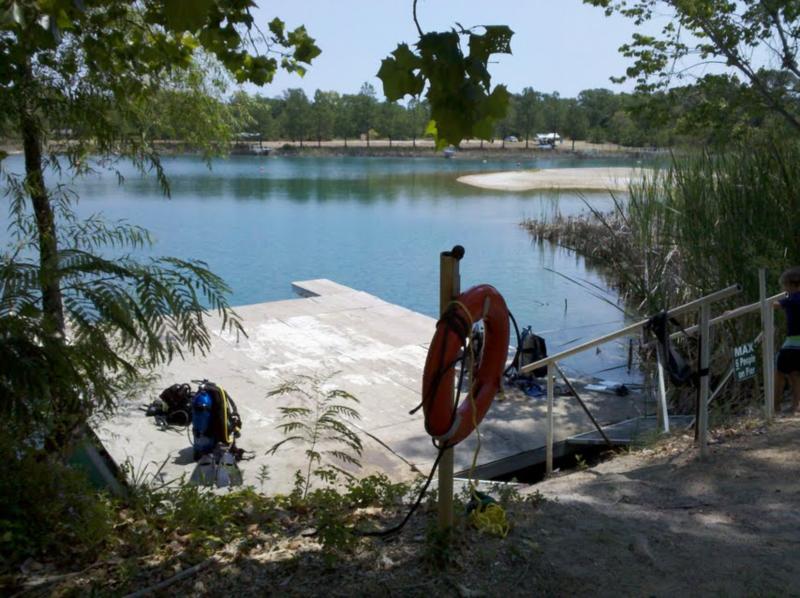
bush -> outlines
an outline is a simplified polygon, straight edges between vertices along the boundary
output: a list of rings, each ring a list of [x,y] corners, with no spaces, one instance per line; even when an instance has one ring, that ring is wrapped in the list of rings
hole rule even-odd
[[[19,452],[7,443],[0,447],[0,497],[0,551],[3,571],[30,557],[35,559],[64,558],[80,562],[94,559],[103,547],[111,531],[114,514],[110,502],[92,487],[84,473],[58,462],[37,459],[32,454]]]

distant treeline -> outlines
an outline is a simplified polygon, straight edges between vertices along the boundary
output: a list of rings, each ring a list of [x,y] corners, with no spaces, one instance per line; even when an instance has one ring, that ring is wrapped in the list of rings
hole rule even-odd
[[[566,140],[584,140],[595,143],[614,143],[631,147],[671,147],[683,145],[723,144],[764,128],[772,129],[783,126],[774,116],[756,110],[751,89],[725,77],[707,78],[702,85],[681,87],[653,94],[616,93],[607,89],[582,90],[575,98],[564,98],[557,93],[543,93],[529,87],[512,97],[507,116],[496,123],[494,133],[496,140],[516,138],[527,146],[536,144],[536,134],[555,132]],[[177,140],[201,148],[208,148],[208,141],[281,140],[311,144],[325,141],[362,139],[415,140],[425,137],[429,121],[429,108],[425,101],[411,100],[406,105],[379,100],[372,85],[365,83],[356,95],[317,90],[310,99],[302,89],[287,89],[278,97],[269,97],[238,91],[228,98],[202,90],[185,88],[162,92],[147,108],[149,128],[142,133],[152,140]],[[13,128],[0,131],[6,137],[16,137]],[[61,136],[68,139],[70,132],[64,129]]]

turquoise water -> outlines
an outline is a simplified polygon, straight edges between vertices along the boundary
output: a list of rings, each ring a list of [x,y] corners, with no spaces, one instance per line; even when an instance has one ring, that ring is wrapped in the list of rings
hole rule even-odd
[[[521,163],[431,159],[234,157],[213,162],[211,170],[199,158],[183,157],[163,160],[171,184],[171,198],[165,199],[153,177],[142,177],[129,166],[121,168],[126,180],[121,186],[113,173],[91,175],[70,183],[81,197],[77,210],[84,215],[101,212],[109,219],[123,218],[149,229],[157,239],[152,254],[202,259],[233,288],[232,304],[239,305],[291,298],[291,281],[324,277],[434,317],[438,309],[438,253],[460,243],[467,251],[461,266],[463,288],[479,283],[491,283],[500,290],[521,325],[530,324],[546,337],[551,353],[614,329],[626,320],[620,311],[605,301],[617,299],[600,275],[572,253],[549,245],[535,245],[518,225],[524,217],[550,214],[555,208],[571,214],[586,208],[575,194],[514,194],[479,190],[455,182],[456,177],[467,172],[520,168],[625,165],[623,160],[542,160]],[[624,350],[609,346],[603,353],[579,356],[567,363],[584,372],[592,372],[624,362]],[[594,284],[592,294],[548,269]],[[607,193],[586,196],[594,205],[610,205]],[[14,157],[5,164],[9,171],[21,171],[22,159]]]

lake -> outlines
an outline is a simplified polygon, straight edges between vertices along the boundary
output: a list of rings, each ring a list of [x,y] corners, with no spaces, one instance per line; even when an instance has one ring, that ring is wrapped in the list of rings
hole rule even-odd
[[[81,215],[102,212],[108,219],[123,219],[151,230],[157,242],[147,253],[203,260],[232,287],[232,304],[240,305],[292,298],[291,281],[324,277],[434,317],[438,311],[438,254],[460,243],[467,251],[461,265],[462,289],[478,283],[490,283],[500,290],[520,325],[529,325],[546,339],[551,353],[612,330],[626,322],[622,312],[599,297],[615,302],[616,298],[601,276],[574,253],[546,244],[534,244],[519,224],[524,217],[548,215],[557,209],[564,213],[578,213],[586,207],[575,193],[506,193],[476,189],[456,182],[456,177],[469,172],[530,168],[631,165],[625,159],[540,159],[521,163],[439,158],[383,158],[241,157],[213,160],[211,168],[195,157],[166,157],[163,164],[170,180],[171,198],[165,198],[153,177],[142,177],[128,165],[123,165],[124,185],[112,173],[94,174],[70,183],[81,198],[77,208]],[[567,360],[572,370],[590,374],[625,362],[626,352],[620,343]],[[596,193],[585,196],[595,205],[610,206],[608,194]],[[593,295],[553,271],[593,284]],[[22,171],[22,157],[14,156],[4,164],[9,171]],[[600,377],[626,378],[622,369]],[[9,215],[3,213],[4,235]]]

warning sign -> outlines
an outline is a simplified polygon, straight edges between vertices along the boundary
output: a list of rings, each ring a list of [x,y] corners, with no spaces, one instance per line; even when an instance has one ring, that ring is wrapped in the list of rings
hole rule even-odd
[[[756,376],[756,369],[757,359],[753,343],[747,343],[734,348],[734,370],[737,381],[742,381]]]

